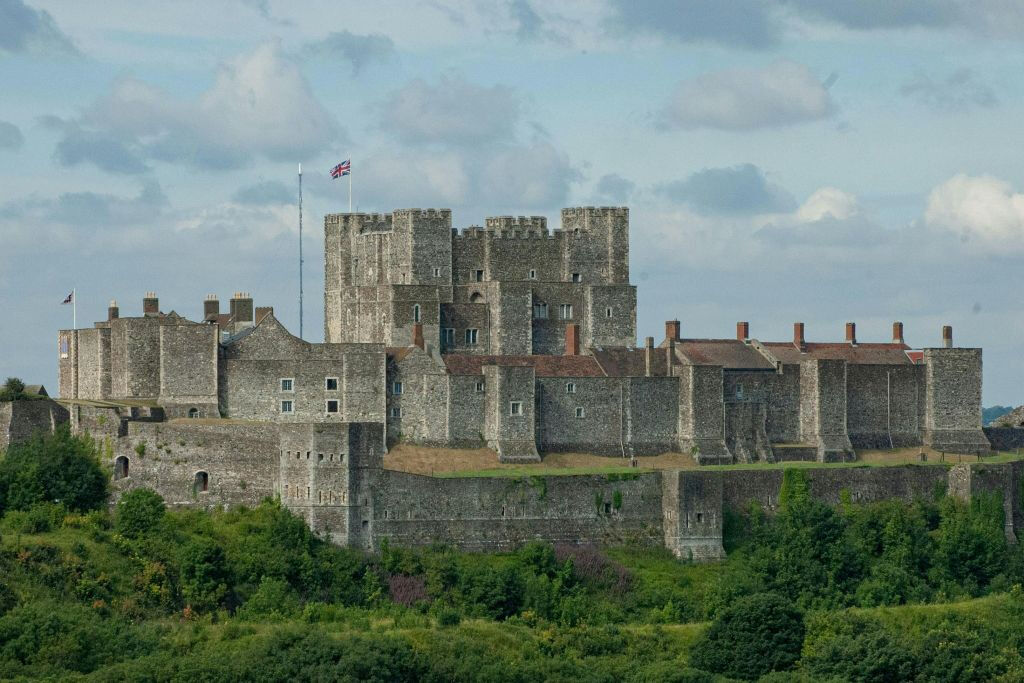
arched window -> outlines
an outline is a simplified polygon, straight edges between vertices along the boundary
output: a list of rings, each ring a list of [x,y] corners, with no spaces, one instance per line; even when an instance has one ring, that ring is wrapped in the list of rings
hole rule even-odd
[[[207,472],[203,471],[199,471],[195,473],[194,488],[195,493],[207,492],[208,490],[209,476]]]
[[[419,304],[414,304],[413,309],[413,313],[414,323],[418,323],[421,322],[421,310]]]
[[[199,410],[194,407],[189,409],[188,413],[188,417],[191,418],[198,418],[199,416]]]
[[[117,480],[125,478],[129,476],[129,459],[123,455],[116,458],[114,466],[114,479]]]
[[[483,303],[484,299],[483,295],[479,292],[473,292],[470,297],[470,303]]]

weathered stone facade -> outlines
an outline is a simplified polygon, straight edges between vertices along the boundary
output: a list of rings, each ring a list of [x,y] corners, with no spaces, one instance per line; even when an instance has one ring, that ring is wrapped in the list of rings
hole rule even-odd
[[[25,441],[31,438],[34,434],[51,432],[60,424],[68,422],[69,414],[67,409],[50,399],[36,399],[32,400],[4,401],[0,402],[0,454],[12,444]]]

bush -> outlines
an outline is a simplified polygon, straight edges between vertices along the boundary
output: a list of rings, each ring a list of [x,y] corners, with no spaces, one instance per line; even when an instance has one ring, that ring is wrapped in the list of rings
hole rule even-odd
[[[182,590],[187,606],[199,611],[211,611],[221,606],[227,598],[231,582],[223,549],[209,538],[199,537],[185,545],[180,554],[180,571]]]
[[[19,400],[25,397],[25,385],[20,379],[12,377],[8,377],[5,383],[0,389],[0,401],[14,401]]]
[[[792,668],[799,658],[804,636],[804,626],[802,616],[789,601],[778,595],[770,593],[763,593],[741,598],[724,610],[695,644],[691,652],[691,663],[698,668],[736,678],[753,679],[773,671],[784,671]]]
[[[61,503],[72,511],[96,510],[106,502],[108,477],[98,462],[96,446],[89,436],[73,436],[67,424],[59,426],[53,434],[38,434],[28,441],[9,447],[5,456],[0,461],[0,513],[9,510],[27,510],[37,503]]]
[[[162,522],[165,515],[165,507],[163,499],[153,490],[146,488],[140,488],[129,491],[122,495],[117,504],[116,531],[129,538],[138,538],[157,528]]]
[[[280,579],[269,577],[264,577],[255,593],[248,599],[239,611],[239,615],[245,617],[290,617],[296,615],[300,608],[300,602],[297,595],[286,582]]]

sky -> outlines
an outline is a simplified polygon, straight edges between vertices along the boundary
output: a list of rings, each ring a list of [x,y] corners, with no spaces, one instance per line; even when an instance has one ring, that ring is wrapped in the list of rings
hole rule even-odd
[[[56,332],[72,325],[72,308],[59,303],[75,288],[79,327],[104,319],[109,300],[117,299],[123,315],[139,315],[144,292],[157,291],[162,309],[198,319],[204,296],[246,291],[298,333],[298,166],[304,170],[305,339],[323,340],[323,214],[347,210],[348,182],[329,179],[330,166],[351,157],[354,207],[361,211],[451,207],[454,227],[464,228],[496,215],[544,215],[557,228],[560,207],[583,205],[629,205],[631,278],[638,287],[638,336],[663,338],[663,320],[679,318],[684,337],[732,337],[736,321],[749,321],[755,339],[789,340],[794,321],[803,321],[810,341],[842,341],[845,321],[856,321],[859,341],[890,341],[892,321],[903,321],[910,346],[939,346],[942,324],[953,325],[956,345],[984,348],[984,404],[1024,404],[1024,156],[1024,0],[630,0],[357,2],[346,0],[107,1],[103,2],[0,0],[0,374],[56,387]]]

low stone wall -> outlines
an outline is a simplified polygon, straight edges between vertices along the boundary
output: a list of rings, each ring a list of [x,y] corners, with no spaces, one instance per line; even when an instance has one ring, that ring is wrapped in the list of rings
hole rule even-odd
[[[986,427],[982,429],[991,444],[993,450],[1002,451],[1013,451],[1024,448],[1024,428],[1008,427]]]

